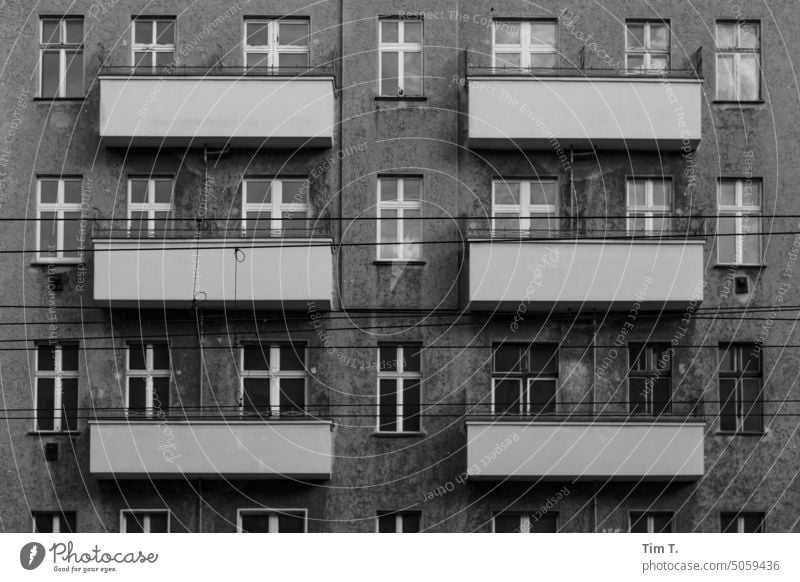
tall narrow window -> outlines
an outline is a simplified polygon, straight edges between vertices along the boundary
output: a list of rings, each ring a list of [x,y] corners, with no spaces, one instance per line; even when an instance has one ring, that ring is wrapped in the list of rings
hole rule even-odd
[[[76,520],[76,512],[72,511],[32,511],[34,533],[77,533]]]
[[[549,511],[545,513],[536,512],[530,513],[506,512],[498,513],[493,520],[493,529],[494,533],[557,533],[558,529],[558,513]]]
[[[35,430],[42,432],[74,431],[78,429],[78,390],[79,370],[78,366],[79,354],[78,344],[38,344],[36,351],[36,419]]]
[[[239,509],[238,514],[238,533],[305,533],[307,518],[305,509]]]
[[[553,179],[539,179],[535,180],[493,180],[493,232],[499,236],[515,236],[519,234],[547,235],[558,231],[558,223],[557,219],[558,207],[557,199],[558,189],[557,181]]]
[[[632,234],[667,234],[671,229],[672,197],[672,182],[668,179],[645,179],[637,178],[627,180],[627,210],[628,232]]]
[[[158,72],[175,63],[176,37],[175,31],[176,19],[171,17],[162,17],[158,18],[134,18],[133,26],[132,63],[137,71],[146,72]]]
[[[310,24],[308,20],[277,19],[269,19],[247,18],[244,25],[244,59],[246,68],[253,73],[264,72],[269,69],[275,68],[286,69],[304,69],[309,66]]]
[[[422,238],[422,179],[409,177],[401,178],[383,177],[378,179],[378,260],[420,260],[420,245]]]
[[[719,179],[718,186],[717,256],[720,264],[759,264],[761,260],[761,209],[762,185],[760,181],[748,179]]]
[[[145,511],[137,510],[125,510],[122,512],[121,527],[121,533],[169,533],[170,512],[166,510],[149,510]]]
[[[274,415],[299,416],[305,415],[307,374],[305,363],[306,357],[304,344],[246,344],[241,350],[240,374],[241,380],[241,406],[245,414],[264,416]]]
[[[38,251],[37,260],[44,262],[78,262],[81,256],[82,237],[80,229],[82,193],[82,177],[54,177],[52,178],[40,178],[37,183],[37,211],[38,215],[37,228]]]
[[[716,28],[716,100],[745,102],[760,100],[761,69],[760,64],[760,24],[755,21],[717,21]]]
[[[673,512],[654,511],[639,512],[641,511],[634,511],[630,513],[630,533],[672,533],[674,514]]]
[[[719,346],[720,361],[719,366],[720,418],[720,431],[726,432],[759,434],[763,432],[763,398],[761,357],[759,348],[753,344],[724,344]]]
[[[720,512],[721,526],[721,533],[765,533],[765,517],[764,513],[754,512]]]
[[[165,233],[171,229],[171,218],[173,206],[173,180],[170,176],[159,178],[130,178],[128,182],[128,231],[131,236],[143,238]]]
[[[380,95],[384,96],[401,97],[421,96],[423,92],[423,20],[409,19],[380,19],[379,24],[380,48]]]
[[[307,219],[309,214],[308,193],[308,180],[301,178],[284,178],[280,179],[246,179],[243,183],[243,200],[242,229],[248,234],[267,236],[303,236],[307,231]]]
[[[378,533],[419,533],[421,530],[421,512],[415,511],[401,511],[397,512],[389,511],[377,511]]]
[[[378,350],[378,367],[379,415],[378,432],[419,432],[421,428],[421,364],[420,360],[421,346],[408,344],[402,345],[381,345]]]
[[[171,371],[169,347],[167,343],[135,343],[129,345],[127,361],[127,389],[126,406],[129,413],[133,414],[144,415],[148,417],[166,414],[169,408],[169,394]]]
[[[557,44],[556,40],[557,24],[556,20],[538,21],[524,21],[494,20],[493,25],[493,64],[494,68],[552,69],[557,66]]]
[[[41,17],[40,22],[40,96],[46,98],[76,98],[84,96],[84,71],[83,67],[84,45],[83,17],[79,16]]]
[[[556,413],[556,396],[558,377],[557,344],[537,343],[528,346],[521,344],[506,343],[495,345],[493,359],[493,413],[498,414],[519,414],[528,415],[551,414]]]
[[[630,368],[628,381],[629,385],[629,414],[655,416],[669,413],[671,408],[671,350],[669,344],[632,344],[629,348]]]
[[[658,20],[638,21],[626,21],[626,69],[648,72],[657,72],[670,68],[670,28],[667,22]]]

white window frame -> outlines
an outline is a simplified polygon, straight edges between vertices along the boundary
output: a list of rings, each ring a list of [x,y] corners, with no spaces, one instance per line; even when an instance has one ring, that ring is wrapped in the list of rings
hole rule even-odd
[[[422,202],[424,195],[424,186],[422,177],[414,176],[385,176],[378,177],[377,190],[377,210],[378,214],[377,227],[377,247],[376,252],[377,260],[383,262],[395,261],[399,262],[416,261],[422,260],[423,223],[422,218]],[[415,242],[404,242],[405,227],[405,211],[417,211],[419,214],[418,218],[410,220],[419,220],[420,224],[419,230],[420,234],[419,240]],[[382,226],[383,220],[394,220],[396,224],[397,239],[393,245],[387,244],[382,244]],[[382,180],[397,180],[397,199],[384,201],[381,198]],[[419,199],[406,201],[404,195],[406,180],[412,180],[419,181],[420,187],[420,194]],[[381,256],[384,247],[388,249],[393,247],[398,250],[399,257],[385,257]],[[382,218],[383,211],[396,211],[397,215],[394,219]],[[407,252],[407,245],[414,245],[419,250],[414,257]]]
[[[639,178],[627,178],[626,183],[626,213],[627,223],[626,227],[629,234],[638,234],[634,229],[635,217],[643,217],[645,221],[644,235],[661,234],[664,231],[654,231],[654,218],[668,219],[670,228],[666,230],[667,234],[671,229],[671,217],[673,210],[674,191],[672,179],[664,177],[641,177]],[[654,187],[656,183],[663,184],[668,187],[667,191],[669,200],[667,205],[654,205]],[[635,190],[634,185],[643,182],[645,186],[645,206],[637,206],[635,202]]]
[[[76,264],[82,262],[82,250],[78,249],[79,257],[65,257],[64,254],[66,242],[65,237],[65,213],[78,213],[82,219],[82,202],[64,202],[65,190],[65,182],[70,181],[81,182],[81,196],[83,200],[83,176],[39,176],[37,180],[37,221],[36,228],[37,262]],[[56,239],[57,251],[54,255],[41,248],[42,213],[55,213],[57,222]],[[41,187],[43,181],[58,181],[57,203],[42,203]]]
[[[127,222],[128,237],[134,235],[132,213],[137,212],[147,213],[147,237],[154,238],[157,232],[165,232],[171,230],[171,220],[174,209],[173,205],[175,184],[174,177],[170,176],[161,176],[145,177],[129,176],[128,181]],[[170,181],[170,203],[155,202],[155,185],[156,181]],[[137,203],[132,202],[133,181],[147,181],[147,202]],[[167,225],[162,225],[156,219],[156,213],[164,213],[168,213]],[[167,228],[158,228],[162,226]]]
[[[726,218],[735,217],[735,234],[730,236],[735,236],[735,259],[733,263],[722,261],[720,257],[721,246],[717,243],[717,263],[721,265],[760,265],[763,260],[762,239],[763,231],[761,221],[761,210],[763,202],[763,183],[759,180],[747,178],[719,178],[717,182],[717,204],[718,210],[717,233],[719,233],[719,218],[726,217]],[[757,242],[757,261],[750,263],[743,263],[745,237],[753,237]],[[745,186],[748,179],[753,184],[758,184],[759,190],[759,199],[757,205],[744,205]],[[735,182],[735,205],[725,205],[721,204],[722,188],[722,183]],[[751,234],[744,234],[743,221],[744,216],[757,219],[758,225],[758,236]]]
[[[507,382],[516,381],[519,387],[520,409],[519,415],[539,415],[556,414],[559,408],[560,383],[559,378],[560,368],[558,346],[556,350],[556,373],[552,375],[538,374],[530,369],[531,352],[538,346],[551,345],[551,342],[535,342],[531,344],[525,344],[525,349],[520,366],[526,367],[520,372],[498,371],[494,369],[494,351],[492,355],[492,388],[490,398],[491,411],[492,415],[511,414],[511,413],[496,410],[496,381]],[[531,385],[538,381],[553,381],[555,385],[555,395],[553,401],[553,413],[536,413],[532,411]],[[510,341],[509,345],[520,345]],[[494,350],[503,344],[493,346]]]
[[[262,18],[254,17],[244,19],[243,24],[242,42],[243,52],[243,65],[245,70],[251,70],[247,63],[248,54],[264,54],[268,55],[267,67],[271,69],[279,69],[280,54],[306,54],[306,67],[310,67],[311,27],[309,19],[300,19]],[[280,45],[280,24],[304,24],[308,26],[307,45]],[[267,25],[267,32],[269,39],[269,45],[248,45],[247,24],[258,24]],[[254,70],[258,72],[261,67]]]
[[[131,39],[131,67],[135,69],[139,68],[142,70],[148,68],[153,72],[157,71],[156,56],[157,53],[173,53],[172,64],[176,64],[176,52],[178,31],[177,24],[177,17],[162,16],[160,17],[153,17],[133,18],[131,30],[132,34]],[[157,42],[158,29],[157,22],[166,22],[170,20],[173,24],[174,36],[172,44],[161,44]],[[136,26],[138,22],[147,22],[152,23],[152,30],[151,43],[136,43]],[[136,60],[136,52],[146,52],[150,54],[150,66],[143,64],[137,67]]]
[[[530,179],[495,179],[492,183],[492,231],[497,230],[497,214],[516,214],[519,220],[520,234],[529,232],[531,228],[531,214],[548,215],[554,226],[549,232],[557,232],[558,202],[559,187],[558,180],[554,178]],[[553,204],[531,204],[531,185],[542,183],[555,184],[556,197]],[[510,184],[519,184],[520,197],[519,204],[499,204],[497,202],[497,186]]]
[[[628,526],[628,532],[631,533],[633,522],[632,517],[633,513],[642,513],[646,516],[648,534],[656,533],[654,530],[654,522],[655,516],[652,514],[670,514],[670,533],[675,533],[674,522],[676,516],[675,511],[667,509],[665,510],[649,510],[633,509],[628,512],[629,523]]]
[[[126,377],[125,404],[126,414],[134,414],[130,409],[130,380],[133,378],[145,378],[145,399],[146,403],[145,412],[145,418],[152,418],[154,411],[153,392],[154,394],[154,378],[168,378],[171,384],[172,377],[171,373],[171,369],[153,369],[155,346],[166,348],[170,358],[170,364],[172,360],[171,353],[169,344],[165,342],[151,342],[144,341],[129,343],[126,347]],[[146,369],[131,370],[131,350],[134,345],[143,345],[145,349],[145,363]]]
[[[420,97],[424,95],[425,84],[424,47],[425,34],[424,19],[417,19],[379,18],[378,23],[379,53],[378,58],[378,69],[379,95],[387,97]],[[420,88],[418,94],[409,95],[405,93],[404,53],[420,53]],[[382,66],[384,53],[396,53],[398,61],[397,75],[398,89],[397,94],[389,94],[384,91],[383,84]],[[400,38],[405,41],[405,22],[412,22],[419,23],[421,28],[421,42],[400,42]],[[398,24],[398,43],[384,42],[382,34],[382,25],[387,22],[394,22]]]
[[[131,514],[144,514],[142,523],[143,527],[143,533],[150,533],[150,519],[153,514],[166,514],[167,518],[167,533],[171,533],[171,511],[167,509],[124,509],[120,511],[120,533],[127,533],[127,516]]]
[[[302,378],[304,382],[304,403],[307,408],[309,404],[308,400],[309,396],[308,346],[304,344],[270,343],[247,342],[239,348],[239,391],[237,397],[241,415],[247,415],[249,411],[245,410],[245,378],[252,378],[269,379],[270,416],[280,417],[280,383],[282,379],[297,379]],[[258,346],[264,350],[268,350],[268,356],[269,370],[245,370],[245,347]],[[280,370],[280,348],[289,346],[303,350],[303,370]]]
[[[553,69],[557,68],[559,63],[559,55],[558,51],[559,41],[559,32],[558,21],[554,19],[526,20],[494,20],[492,26],[492,67],[502,69],[531,69],[531,54],[554,54]],[[555,42],[554,46],[542,44],[532,44],[531,24],[549,24],[553,26],[555,32],[554,36]],[[497,44],[497,27],[509,24],[520,24],[520,45]],[[505,54],[514,53],[519,55],[520,59],[519,67],[498,64],[497,52]],[[536,69],[549,69],[549,67],[536,67]]]
[[[418,533],[416,532],[404,532],[404,518],[410,514],[419,514],[420,532],[423,532],[422,519],[422,512],[418,511],[400,511],[396,512],[390,511],[386,511],[385,514],[394,514],[395,520],[395,528],[394,532],[383,532],[386,533]],[[380,520],[384,515],[377,514],[375,521],[375,532],[380,534]]]
[[[269,236],[284,236],[283,213],[305,213],[306,219],[310,218],[309,189],[309,182],[307,178],[294,177],[276,178],[245,178],[242,183],[242,234],[248,234],[248,214],[270,212]],[[271,200],[269,204],[248,202],[248,185],[252,182],[270,182]],[[302,189],[305,193],[305,202],[282,202],[283,192],[283,185],[287,182],[295,182],[302,183]],[[254,220],[254,232],[266,234],[262,225]]]
[[[66,517],[66,513],[76,513],[76,523],[77,521],[77,512],[69,511],[31,511],[32,529],[32,533],[37,533],[36,528],[36,514],[51,514],[52,524],[52,533],[61,533],[62,525],[62,517]],[[63,533],[69,533],[68,531]],[[76,531],[71,533],[77,533]]]
[[[531,533],[531,524],[537,521],[530,519],[535,512],[508,512],[510,513],[518,515],[520,524],[518,533]],[[558,512],[546,512],[549,514],[555,514],[556,518],[556,531],[559,531],[560,527],[560,516]],[[492,518],[492,533],[496,533],[496,520],[499,515],[494,515]]]
[[[762,96],[762,86],[761,78],[762,70],[761,47],[762,43],[761,30],[761,23],[756,20],[741,21],[717,20],[715,26],[715,98],[722,101],[747,102],[753,101],[741,99],[739,74],[741,67],[741,55],[756,55],[758,94],[755,101],[760,101]],[[733,56],[734,60],[733,66],[734,84],[734,94],[733,99],[721,99],[720,94],[720,73],[723,69],[720,64],[720,59],[725,56]],[[740,47],[742,27],[758,26],[759,46],[755,48]],[[721,24],[734,26],[735,47],[729,48],[720,48],[718,43],[719,35],[719,28]]]
[[[423,388],[422,379],[422,359],[421,355],[422,347],[418,345],[406,344],[383,344],[378,347],[378,364],[377,393],[378,413],[376,421],[376,431],[382,434],[414,433],[423,432],[422,417]],[[380,385],[382,380],[394,380],[396,389],[396,411],[395,418],[397,429],[393,431],[381,430],[380,413],[381,402]],[[405,422],[404,389],[406,380],[418,380],[420,393],[419,429],[411,431],[405,429]],[[396,352],[395,370],[381,370],[381,347],[394,348]],[[405,371],[405,348],[419,352],[420,372]]]
[[[756,533],[766,533],[766,512],[751,511],[729,512],[725,511],[719,513],[737,513],[736,519],[737,533],[745,533],[745,521],[746,515],[760,515],[764,517],[761,521],[761,527],[762,531]]]
[[[644,56],[642,72],[656,74],[664,70],[669,70],[671,66],[671,26],[669,21],[665,20],[641,20],[631,19],[625,21],[625,66],[626,70],[640,71],[640,69],[634,69],[629,66],[628,60],[630,56]],[[653,24],[666,26],[668,33],[668,45],[666,49],[656,49],[651,46],[651,26]],[[628,36],[629,25],[644,25],[644,47],[640,49],[628,45]],[[666,66],[663,70],[659,67],[653,67],[651,63],[651,58],[653,55],[666,57]]]
[[[39,16],[39,42],[40,46],[39,57],[39,79],[37,94],[42,98],[43,68],[43,56],[45,52],[59,51],[59,78],[57,94],[55,98],[81,98],[85,96],[85,63],[84,58],[85,24],[83,16],[77,15],[65,15],[61,16]],[[82,65],[81,74],[83,89],[81,96],[66,96],[67,53],[81,52]],[[67,20],[78,20],[82,23],[83,37],[80,43],[67,43],[66,22]],[[59,43],[46,43],[44,37],[44,21],[59,20]]]
[[[269,520],[268,529],[268,533],[282,533],[278,530],[279,524],[279,515],[282,513],[286,514],[291,512],[303,514],[304,533],[308,533],[308,512],[306,508],[239,508],[237,511],[237,533],[243,533],[242,528],[242,519],[243,515],[260,514],[268,514]]]
[[[71,430],[66,430],[61,426],[63,397],[63,378],[80,379],[80,370],[63,370],[62,344],[55,344],[50,346],[54,351],[54,370],[39,370],[39,344],[37,344],[35,351],[34,413],[34,432],[41,433],[72,433],[79,432],[78,428]],[[39,429],[38,400],[39,378],[54,379],[54,395],[53,412],[54,418],[53,429]]]

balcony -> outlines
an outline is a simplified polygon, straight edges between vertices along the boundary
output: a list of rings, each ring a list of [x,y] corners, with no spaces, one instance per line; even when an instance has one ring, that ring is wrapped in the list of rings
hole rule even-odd
[[[578,233],[555,232],[534,239],[529,232],[506,237],[498,231],[471,230],[468,241],[469,289],[469,308],[474,311],[516,312],[543,312],[630,311],[636,303],[638,311],[680,311],[703,300],[704,269],[703,256],[704,240],[684,233],[657,237],[649,236],[611,235],[594,238]]]
[[[90,474],[99,479],[181,479],[185,478],[254,479],[287,479],[326,480],[332,476],[332,422],[305,419],[256,422],[235,419],[205,420],[188,419],[180,420],[159,420],[96,420],[90,422]]]
[[[701,138],[702,81],[693,70],[672,70],[650,75],[624,70],[537,69],[532,70],[471,68],[468,74],[469,106],[468,145],[473,148],[547,150],[555,151],[558,157],[564,156],[567,148],[585,148],[639,150],[646,149],[691,151],[697,147]]]
[[[511,421],[498,419],[467,422],[467,465],[470,478],[476,480],[557,480],[694,481],[704,476],[704,441],[705,423],[700,421],[667,421],[597,420],[577,421],[570,419],[543,421]]]
[[[330,148],[333,142],[334,116],[334,78],[331,71],[316,69],[266,69],[255,72],[237,68],[198,69],[170,67],[159,73],[144,73],[128,68],[104,68],[100,75],[100,136],[103,144],[109,147],[201,147],[205,145],[245,148]]]
[[[327,233],[315,230],[271,231],[253,231],[245,233],[238,229],[198,230],[194,237],[188,228],[152,236],[130,236],[125,229],[97,230],[93,233],[94,261],[94,300],[109,307],[162,308],[185,308],[195,305],[231,309],[261,309],[306,310],[310,301],[320,310],[330,310],[334,286],[332,242]]]

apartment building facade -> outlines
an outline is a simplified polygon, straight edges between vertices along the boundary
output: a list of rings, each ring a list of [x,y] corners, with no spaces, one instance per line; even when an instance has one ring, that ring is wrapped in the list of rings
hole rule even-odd
[[[800,523],[797,442],[796,310],[797,206],[791,196],[798,147],[791,130],[799,99],[791,65],[800,37],[780,25],[799,15],[790,1],[742,8],[722,0],[689,7],[683,2],[590,4],[451,1],[432,6],[396,1],[319,3],[178,1],[159,6],[138,2],[45,2],[9,7],[3,64],[2,289],[0,367],[5,415],[0,451],[7,486],[0,492],[0,523],[5,531],[292,532],[642,532],[797,531]]]

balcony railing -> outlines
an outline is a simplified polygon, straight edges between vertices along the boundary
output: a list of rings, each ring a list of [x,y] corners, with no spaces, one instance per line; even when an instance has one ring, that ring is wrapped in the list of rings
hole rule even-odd
[[[670,79],[702,79],[702,74],[693,68],[647,69],[601,68],[589,68],[571,67],[549,68],[536,67],[528,68],[508,66],[500,67],[485,67],[471,66],[467,68],[469,77],[492,76],[545,77],[576,77],[599,78],[619,77],[632,78],[642,78],[651,79],[660,77]]]
[[[99,76],[154,76],[158,77],[165,76],[229,76],[233,77],[246,76],[293,77],[330,77],[334,75],[333,67],[322,66],[317,67],[249,67],[213,66],[208,67],[190,66],[175,66],[168,65],[156,67],[142,66],[138,67],[128,66],[103,66],[99,72]]]
[[[258,238],[279,239],[283,238],[300,239],[326,239],[331,237],[330,220],[316,221],[312,218],[281,218],[279,228],[273,227],[270,220],[255,222],[249,219],[250,224],[243,228],[242,221],[238,219],[194,218],[166,218],[150,219],[150,227],[139,228],[130,224],[130,219],[122,217],[113,219],[97,219],[92,222],[92,239],[140,239],[144,240],[175,239],[201,239],[205,238],[224,239],[241,239]]]

